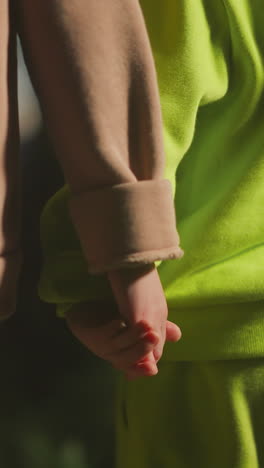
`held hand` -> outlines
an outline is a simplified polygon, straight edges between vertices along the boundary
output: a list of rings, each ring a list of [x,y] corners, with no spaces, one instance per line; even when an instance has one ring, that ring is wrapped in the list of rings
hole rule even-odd
[[[138,369],[147,375],[153,375],[158,372],[156,364],[161,357],[166,339],[170,341],[178,341],[181,337],[181,332],[178,326],[171,322],[167,321],[168,311],[167,305],[163,290],[155,264],[116,270],[113,270],[107,273],[119,310],[120,314],[129,326],[132,326],[143,320],[147,323],[158,336],[159,340],[152,351],[134,366],[136,377]]]
[[[134,365],[150,353],[151,353],[159,340],[158,336],[144,320],[142,320],[132,327],[127,327],[124,323],[115,305],[107,303],[94,301],[75,304],[66,314],[66,321],[69,328],[75,337],[86,347],[96,355],[110,362],[112,366],[124,372],[128,378],[132,378],[142,375],[153,375],[153,369],[145,370],[144,366],[140,367],[135,371]]]
[[[75,304],[66,314],[66,322],[73,335],[86,347],[100,357],[108,361],[116,368],[124,372],[129,380],[137,377],[155,375],[158,371],[156,362],[161,357],[165,340],[177,342],[181,336],[181,331],[174,323],[167,321],[167,305],[157,272],[154,268],[141,267],[133,270],[112,271],[109,275],[117,304],[106,302],[92,301]]]

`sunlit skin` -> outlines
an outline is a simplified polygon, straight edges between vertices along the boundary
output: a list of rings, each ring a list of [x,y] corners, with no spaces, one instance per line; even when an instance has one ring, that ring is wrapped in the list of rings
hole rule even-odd
[[[107,275],[117,304],[112,304],[97,301],[77,304],[66,314],[66,321],[73,334],[90,350],[100,357],[110,362],[112,366],[123,372],[129,380],[142,376],[152,376],[158,373],[157,363],[162,355],[165,341],[177,342],[181,337],[181,331],[177,325],[167,320],[168,312],[166,301],[161,283],[155,265],[151,265],[113,270],[107,273]]]

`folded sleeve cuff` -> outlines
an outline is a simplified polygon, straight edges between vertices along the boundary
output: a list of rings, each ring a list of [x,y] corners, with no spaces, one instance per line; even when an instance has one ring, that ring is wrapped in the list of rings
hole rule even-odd
[[[178,259],[184,255],[184,251],[179,247],[179,237],[176,227],[176,218],[170,180],[165,179],[158,180],[146,180],[124,183],[71,195],[69,202],[69,212],[82,246],[83,251],[87,261],[89,272],[96,274],[123,267],[132,267],[138,264],[148,264],[157,260]]]

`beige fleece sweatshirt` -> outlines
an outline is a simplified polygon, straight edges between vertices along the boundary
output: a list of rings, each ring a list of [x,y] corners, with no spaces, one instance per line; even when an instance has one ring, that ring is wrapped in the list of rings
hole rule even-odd
[[[142,12],[138,0],[12,0],[1,0],[0,9],[0,201],[1,242],[0,285],[0,315],[5,318],[14,312],[16,305],[16,285],[22,258],[20,242],[21,206],[21,182],[19,166],[19,141],[17,101],[16,34],[19,34],[28,70],[39,100],[45,122],[58,160],[71,193],[69,211],[81,243],[91,273],[98,273],[117,268],[124,268],[171,258],[180,258],[183,254],[179,244],[171,185],[170,181],[164,178],[165,158],[162,131],[162,119],[155,65]]]

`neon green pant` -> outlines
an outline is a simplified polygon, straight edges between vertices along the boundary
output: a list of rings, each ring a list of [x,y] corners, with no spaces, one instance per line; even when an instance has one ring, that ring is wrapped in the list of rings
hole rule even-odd
[[[252,358],[252,359],[208,361],[176,362],[160,362],[158,375],[151,378],[143,378],[128,382],[122,379],[120,384],[117,409],[118,414],[117,429],[117,455],[116,468],[264,468],[264,358]]]

